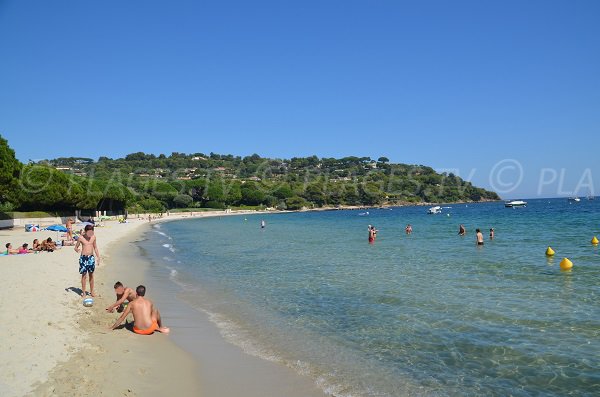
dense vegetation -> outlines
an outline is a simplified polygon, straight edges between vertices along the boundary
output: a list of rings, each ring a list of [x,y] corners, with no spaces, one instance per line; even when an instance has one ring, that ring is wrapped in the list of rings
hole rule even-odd
[[[97,161],[87,158],[60,158],[22,165],[16,160],[5,139],[0,141],[0,178],[2,185],[0,192],[0,205],[23,210],[109,209],[122,206],[134,212],[160,212],[170,208],[194,207],[199,208],[224,208],[242,206],[260,206],[290,209],[343,205],[366,206],[428,202],[432,203],[445,202],[493,200],[500,199],[496,194],[477,187],[452,174],[438,174],[430,167],[419,165],[393,164],[384,156],[375,161],[368,157],[320,158],[316,156],[286,160],[263,158],[256,154],[245,157],[227,155],[195,153],[191,154],[178,153],[154,155],[138,152],[119,159],[100,157]]]

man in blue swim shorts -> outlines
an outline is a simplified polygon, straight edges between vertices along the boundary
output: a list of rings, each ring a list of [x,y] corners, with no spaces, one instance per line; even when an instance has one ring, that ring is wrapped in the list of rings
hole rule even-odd
[[[86,281],[89,274],[90,292],[91,297],[95,297],[94,288],[94,275],[95,267],[100,265],[100,254],[96,242],[96,237],[94,234],[94,226],[90,225],[86,225],[83,233],[77,241],[74,250],[81,254],[79,260],[79,272],[81,275],[82,291],[81,296],[86,297]],[[81,249],[79,248],[81,244]]]

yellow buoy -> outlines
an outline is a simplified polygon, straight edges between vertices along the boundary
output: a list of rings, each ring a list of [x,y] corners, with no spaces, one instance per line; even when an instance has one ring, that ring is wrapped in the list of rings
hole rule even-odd
[[[555,251],[549,246],[546,251],[546,255],[548,256],[552,256],[555,255]]]
[[[560,263],[560,266],[562,270],[569,270],[573,267],[573,263],[567,258],[563,258]]]
[[[598,239],[595,235],[590,242],[594,245],[598,245],[600,241]]]

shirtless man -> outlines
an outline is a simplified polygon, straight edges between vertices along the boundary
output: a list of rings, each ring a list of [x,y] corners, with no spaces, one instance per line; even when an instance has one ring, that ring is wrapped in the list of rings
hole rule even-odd
[[[460,236],[464,236],[466,234],[466,230],[464,226],[464,225],[461,224],[459,227],[459,233],[458,233]]]
[[[79,273],[81,274],[82,292],[81,296],[85,298],[86,292],[86,280],[89,273],[90,292],[91,296],[95,298],[94,289],[94,277],[95,265],[100,266],[100,254],[96,242],[96,237],[94,234],[94,227],[91,225],[86,225],[83,233],[78,240],[74,248],[76,252],[81,253],[79,260]],[[82,246],[80,251],[80,245]]]
[[[70,218],[68,218],[66,222],[67,234],[67,240],[69,241],[73,240],[73,220]]]
[[[134,320],[133,331],[138,334],[145,335],[149,335],[157,331],[165,334],[170,332],[170,329],[162,326],[161,316],[158,310],[150,300],[144,298],[146,290],[145,286],[141,285],[136,288],[137,297],[129,303],[117,321],[109,328],[112,330],[119,326],[123,320],[127,317],[130,312],[133,313]]]
[[[480,229],[476,229],[476,244],[478,245],[482,245],[484,244],[484,240],[482,232],[481,233]]]
[[[408,224],[405,229],[406,234],[408,235],[412,233],[412,226],[409,224]]]
[[[132,302],[136,298],[136,294],[134,290],[130,288],[125,286],[119,281],[117,281],[114,286],[115,291],[117,299],[115,303],[106,308],[106,312],[107,311],[111,313],[116,309],[120,314],[124,309],[124,305],[125,301]]]

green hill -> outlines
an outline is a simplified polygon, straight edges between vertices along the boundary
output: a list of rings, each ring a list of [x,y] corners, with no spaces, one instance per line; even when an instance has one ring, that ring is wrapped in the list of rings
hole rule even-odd
[[[14,209],[29,210],[110,209],[127,208],[131,211],[149,211],[158,212],[178,207],[195,208],[223,208],[243,206],[257,206],[293,209],[333,206],[362,206],[395,205],[414,203],[449,203],[463,201],[499,200],[498,194],[477,187],[452,174],[438,173],[428,166],[390,163],[384,156],[376,160],[367,157],[319,158],[315,156],[289,159],[277,159],[263,158],[256,154],[245,157],[227,155],[195,153],[191,154],[178,153],[154,155],[138,152],[119,159],[102,157],[97,160],[75,157],[51,159],[18,166],[19,191],[1,198],[5,206],[10,204]],[[16,173],[12,167],[8,172]]]

